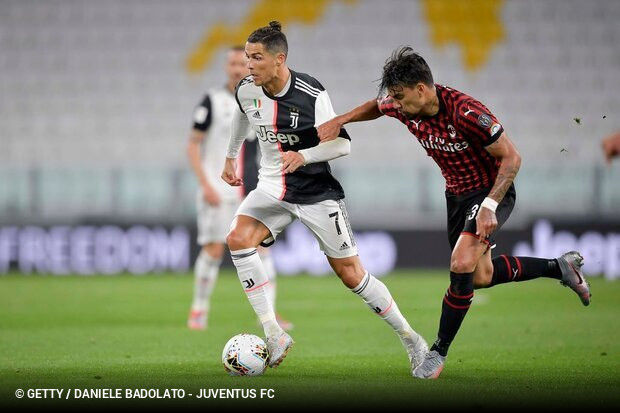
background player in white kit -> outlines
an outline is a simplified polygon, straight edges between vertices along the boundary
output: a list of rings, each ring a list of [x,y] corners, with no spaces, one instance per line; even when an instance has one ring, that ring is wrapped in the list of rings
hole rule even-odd
[[[271,22],[269,26],[257,29],[249,37],[245,48],[251,75],[241,81],[237,88],[236,97],[239,108],[235,113],[230,143],[222,178],[232,186],[241,185],[241,179],[237,177],[236,159],[245,137],[248,125],[252,126],[259,140],[262,155],[258,186],[241,204],[227,238],[227,242],[240,279],[249,301],[262,323],[270,356],[270,366],[275,367],[282,361],[293,344],[293,339],[277,324],[273,309],[265,292],[270,282],[256,249],[259,244],[273,241],[281,231],[295,219],[299,219],[314,235],[333,269],[345,285],[358,295],[383,319],[395,330],[408,353],[412,369],[421,362],[427,350],[426,342],[410,326],[401,313],[385,285],[365,271],[358,256],[343,199],[344,193],[338,181],[332,176],[327,161],[346,155],[350,152],[350,140],[344,128],[336,140],[320,145],[315,127],[335,116],[328,94],[317,80],[308,75],[290,70],[286,63],[288,48],[287,41],[278,22]]]
[[[192,129],[187,151],[191,166],[199,182],[199,189],[196,201],[198,233],[197,243],[202,246],[194,267],[195,279],[193,300],[188,321],[189,329],[206,330],[211,296],[223,256],[225,239],[239,204],[250,188],[235,188],[228,185],[219,178],[224,164],[224,156],[227,150],[233,113],[238,110],[234,95],[235,87],[248,73],[244,48],[238,45],[228,50],[226,64],[227,83],[224,87],[209,91],[195,110]],[[267,292],[271,304],[275,307],[275,281],[276,271],[271,257],[267,249],[261,249],[260,253],[268,277],[272,282]],[[277,316],[284,329],[290,329],[293,325]],[[249,127],[246,133],[249,139],[255,139],[255,134]],[[258,162],[254,157],[246,160],[248,164]],[[254,168],[245,167],[244,173],[251,173]]]

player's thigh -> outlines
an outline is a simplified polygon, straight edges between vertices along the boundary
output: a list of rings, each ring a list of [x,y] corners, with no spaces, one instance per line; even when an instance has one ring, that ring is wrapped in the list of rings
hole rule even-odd
[[[477,231],[477,226],[476,219],[481,204],[488,194],[484,192],[476,195],[463,203],[462,208],[464,210],[463,227],[461,234],[465,234],[475,236]],[[493,233],[488,236],[486,240],[492,249],[495,245],[495,236],[503,225],[508,219],[514,207],[516,199],[516,193],[513,185],[511,186],[502,200],[499,204],[496,210],[496,217],[498,224]]]
[[[465,221],[466,217],[465,210],[458,198],[452,195],[446,195],[447,226],[448,239],[451,251],[453,251],[465,225]]]
[[[306,205],[297,205],[299,217],[300,221],[311,231],[318,242],[320,248],[328,257],[335,258],[345,258],[352,257],[357,255],[357,249],[345,204],[342,200],[326,200],[318,203]]]
[[[258,239],[257,245],[267,239],[271,239],[272,243],[288,224],[290,224],[295,218],[294,214],[287,208],[284,202],[258,189],[251,192],[243,201],[236,212],[236,216],[231,227],[231,233],[236,232],[246,236],[252,236],[252,240]]]

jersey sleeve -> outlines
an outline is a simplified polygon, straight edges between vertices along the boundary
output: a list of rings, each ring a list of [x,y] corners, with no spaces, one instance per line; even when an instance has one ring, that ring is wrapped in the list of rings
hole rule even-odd
[[[467,137],[481,142],[483,146],[487,146],[495,142],[500,137],[504,130],[498,119],[480,102],[471,99],[460,104],[456,111],[455,115],[457,124]]]
[[[234,92],[235,99],[240,111],[245,114],[245,111],[242,106],[241,101],[240,93],[243,86],[249,83],[252,83],[253,81],[251,76],[247,76],[240,81],[235,88],[235,94]]]
[[[337,116],[334,110],[330,99],[328,94],[326,90],[322,90],[319,94],[316,100],[315,105],[315,128]],[[340,132],[338,136],[346,139],[350,141],[350,137],[347,132],[345,128],[341,128]]]
[[[211,107],[211,101],[209,95],[205,95],[201,103],[195,108],[193,118],[193,128],[204,132],[208,129],[211,124],[212,120]]]
[[[245,114],[239,110],[235,110],[233,116],[230,139],[229,144],[227,151],[227,158],[237,158],[243,143],[248,135],[248,131],[250,127],[250,123]]]
[[[394,99],[389,96],[385,96],[385,97],[377,99],[377,105],[379,110],[382,114],[387,116],[396,117],[397,110],[394,106]]]

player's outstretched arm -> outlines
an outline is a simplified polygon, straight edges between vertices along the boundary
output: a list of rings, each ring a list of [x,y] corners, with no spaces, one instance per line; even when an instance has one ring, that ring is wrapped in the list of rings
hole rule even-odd
[[[373,120],[378,118],[383,115],[380,111],[376,100],[372,99],[344,114],[337,116],[330,120],[318,126],[317,130],[320,141],[324,142],[336,139],[341,129],[345,124],[355,122]]]
[[[311,163],[326,162],[349,154],[351,149],[350,140],[340,137],[334,140],[320,144],[316,146],[298,151],[287,151],[282,154],[283,168],[284,173],[290,173],[294,172],[301,167]]]
[[[500,160],[501,162],[495,182],[488,195],[482,203],[476,218],[477,228],[477,235],[481,241],[485,240],[497,227],[497,221],[495,213],[497,206],[503,199],[513,182],[519,170],[521,163],[521,157],[516,148],[504,132],[495,142],[485,147],[488,152],[495,158]]]

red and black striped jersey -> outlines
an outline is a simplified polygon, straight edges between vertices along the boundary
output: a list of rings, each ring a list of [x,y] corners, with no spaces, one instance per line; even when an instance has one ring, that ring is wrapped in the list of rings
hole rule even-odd
[[[378,102],[379,109],[383,114],[396,118],[406,125],[408,129],[426,150],[428,156],[432,157],[438,165],[446,181],[446,190],[455,195],[465,194],[476,190],[493,187],[501,161],[492,156],[485,148],[497,140],[503,132],[503,128],[497,119],[483,104],[469,96],[449,87],[435,84],[439,105],[439,111],[436,115],[428,117],[416,117],[409,119],[393,105],[393,99],[388,96]]]

